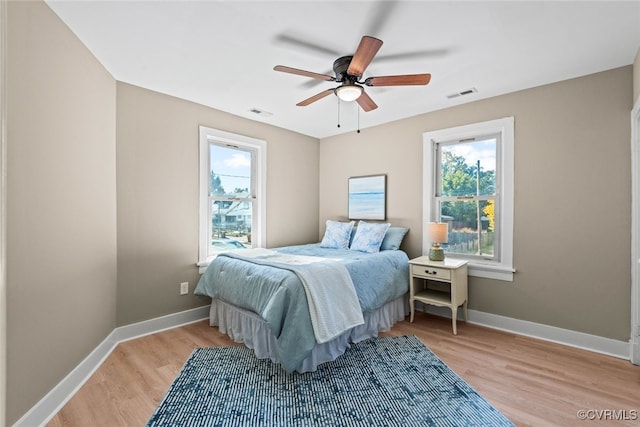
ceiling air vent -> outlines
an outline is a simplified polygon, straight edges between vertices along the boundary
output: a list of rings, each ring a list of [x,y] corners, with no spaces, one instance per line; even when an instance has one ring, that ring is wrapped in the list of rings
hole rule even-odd
[[[469,89],[463,90],[446,96],[448,97],[446,98],[451,99],[456,98],[462,96],[469,95],[475,93],[477,93],[477,89],[475,88],[471,88]]]
[[[255,108],[251,108],[249,111],[252,113],[259,115],[263,117],[270,117],[274,114],[273,113],[262,110]]]

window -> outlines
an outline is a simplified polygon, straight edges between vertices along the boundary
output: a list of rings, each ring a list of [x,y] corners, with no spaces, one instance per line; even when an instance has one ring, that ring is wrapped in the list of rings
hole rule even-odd
[[[265,233],[265,205],[264,200],[266,179],[265,174],[266,142],[205,127],[200,127],[200,241],[198,265],[202,268],[206,267],[211,259],[220,251],[263,246]]]
[[[473,138],[461,141],[435,143],[435,165],[436,173],[434,199],[434,220],[448,223],[448,241],[444,246],[445,253],[466,255],[470,257],[491,260],[499,259],[499,241],[494,240],[498,231],[495,222],[496,195],[499,191],[496,185],[496,161],[498,156],[499,134],[485,137]]]
[[[442,245],[448,257],[469,259],[469,275],[512,281],[513,269],[512,263],[513,225],[513,117],[426,133],[423,135],[424,163],[424,221],[446,222],[449,226],[448,242]],[[431,246],[424,237],[423,248]]]

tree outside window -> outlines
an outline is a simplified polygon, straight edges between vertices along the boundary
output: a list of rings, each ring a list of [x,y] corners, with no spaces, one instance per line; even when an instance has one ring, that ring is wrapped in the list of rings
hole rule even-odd
[[[496,167],[498,136],[443,143],[437,144],[437,162],[436,199],[439,221],[449,223],[448,243],[444,245],[445,252],[493,259],[496,254],[495,236],[496,232]]]

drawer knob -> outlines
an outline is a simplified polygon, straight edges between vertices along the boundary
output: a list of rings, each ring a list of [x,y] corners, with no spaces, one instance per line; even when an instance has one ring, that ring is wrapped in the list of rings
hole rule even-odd
[[[429,270],[425,270],[425,272],[426,274],[435,275],[437,274],[437,271],[435,270],[431,271]]]

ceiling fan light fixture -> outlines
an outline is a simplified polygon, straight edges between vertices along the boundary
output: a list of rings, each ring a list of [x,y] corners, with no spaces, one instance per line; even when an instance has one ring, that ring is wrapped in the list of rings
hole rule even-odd
[[[360,97],[363,93],[363,89],[361,86],[353,84],[344,84],[335,89],[335,93],[337,97],[343,101],[348,102],[354,101]]]

